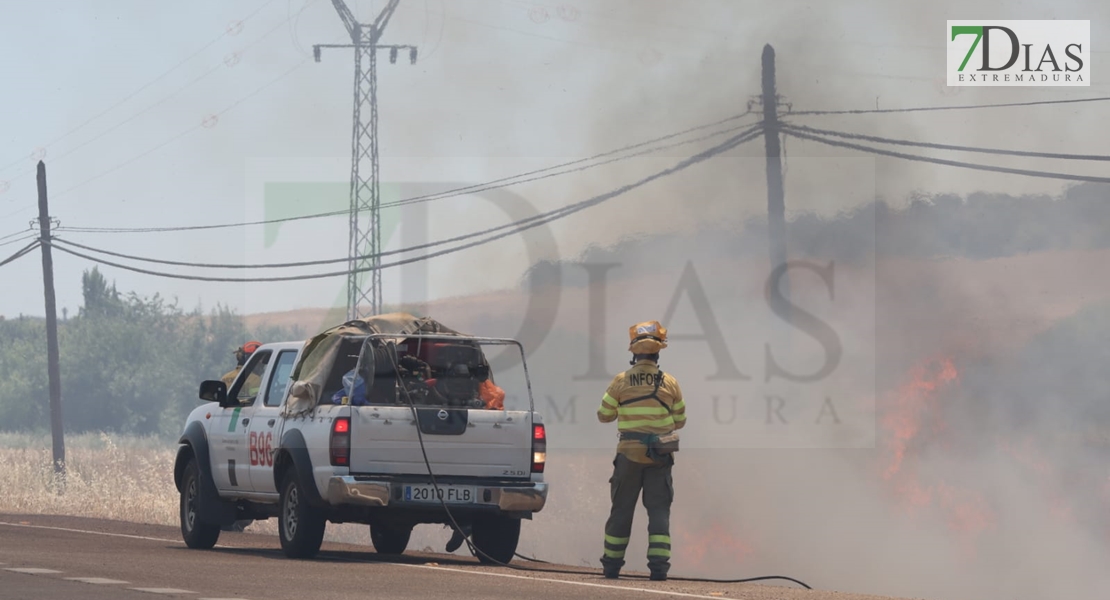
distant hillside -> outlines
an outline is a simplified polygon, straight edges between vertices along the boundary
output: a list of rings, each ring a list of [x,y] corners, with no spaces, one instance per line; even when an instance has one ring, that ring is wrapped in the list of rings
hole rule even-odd
[[[905,208],[895,209],[880,200],[829,219],[806,214],[793,216],[787,226],[789,256],[873,271],[876,319],[891,338],[904,335],[939,347],[976,345],[1010,347],[1086,306],[1110,297],[1110,282],[1096,276],[1110,257],[1110,185],[1083,184],[1070,187],[1061,197],[973,194],[965,198],[949,195],[917,196]],[[769,243],[765,217],[749,219],[740,232],[708,227],[694,235],[655,235],[625,238],[591,248],[581,255],[535,265],[523,279],[518,289],[476,296],[445,299],[427,304],[426,313],[464,329],[509,336],[525,314],[529,287],[559,291],[563,303],[586,307],[588,278],[585,265],[607,263],[619,265],[606,273],[610,304],[624,282],[656,278],[662,287],[674,286],[687,263],[694,265],[701,278],[744,277],[766,270]],[[319,308],[246,316],[247,325],[298,326],[311,333],[342,321],[344,310]],[[759,298],[759,289],[746,292]]]
[[[1110,249],[1042,252],[985,260],[883,258],[865,269],[873,270],[878,304],[877,318],[888,333],[901,332],[931,339],[934,346],[968,348],[989,343],[993,347],[1011,348],[1086,306],[1110,300],[1110,279],[1092,276],[1110,263]],[[490,335],[512,335],[523,318],[529,297],[523,290],[511,290],[481,295],[451,298],[428,303],[425,313],[460,329]],[[327,322],[328,308],[244,315],[244,322],[252,331],[264,326],[288,328],[296,326],[311,334],[340,322],[343,317]],[[561,304],[569,306],[588,306],[583,270],[568,263],[562,266]],[[762,261],[741,259],[697,257],[690,259],[699,273],[744,272]],[[642,265],[626,260],[627,267],[614,269],[608,282],[616,288],[607,292],[611,298],[619,292],[620,281],[643,273]],[[679,279],[684,260],[675,264],[653,266],[653,276],[672,287]]]
[[[876,254],[880,257],[989,259],[1050,250],[1086,250],[1110,248],[1110,185],[1082,184],[1070,187],[1060,198],[977,193],[964,197],[952,195],[917,195],[903,208],[895,209],[880,199],[831,218],[810,214],[795,214],[787,222],[787,242],[792,256],[810,256],[855,262]],[[604,262],[634,253],[660,254],[706,247],[726,256],[766,256],[769,247],[766,216],[747,219],[740,232],[705,226],[694,241],[663,234],[621,239],[614,244],[592,248],[580,258],[590,262]]]

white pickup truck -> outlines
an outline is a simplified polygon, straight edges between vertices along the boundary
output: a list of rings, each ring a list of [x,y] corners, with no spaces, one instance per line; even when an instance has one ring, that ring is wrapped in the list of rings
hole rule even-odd
[[[182,538],[190,548],[213,548],[223,527],[239,520],[278,517],[281,547],[288,557],[307,558],[318,553],[327,522],[368,524],[376,552],[402,554],[415,524],[453,522],[467,532],[481,562],[509,563],[515,555],[521,523],[543,508],[548,493],[543,474],[546,457],[546,430],[534,408],[526,366],[505,404],[505,380],[495,383],[484,351],[493,347],[524,352],[516,341],[462,335],[430,319],[395,313],[345,323],[306,341],[266,344],[255,351],[229,388],[219,381],[204,381],[200,387],[200,398],[207,401],[188,416],[173,469],[179,495]]]

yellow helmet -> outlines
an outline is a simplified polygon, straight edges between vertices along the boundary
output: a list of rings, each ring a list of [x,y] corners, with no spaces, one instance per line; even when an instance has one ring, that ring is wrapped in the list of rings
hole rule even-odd
[[[666,347],[667,331],[658,321],[647,321],[629,327],[630,346],[628,350],[634,354],[653,354]]]

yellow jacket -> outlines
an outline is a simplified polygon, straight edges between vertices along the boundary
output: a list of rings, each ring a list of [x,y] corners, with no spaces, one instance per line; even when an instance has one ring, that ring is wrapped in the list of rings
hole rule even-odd
[[[236,368],[222,376],[221,380],[229,389],[242,367],[238,365]]]
[[[668,373],[661,372],[656,363],[649,360],[639,360],[628,370],[616,376],[607,389],[597,413],[599,421],[606,423],[617,420],[619,432],[626,432],[665,434],[682,428],[686,424],[685,405],[680,387],[676,379]],[[646,463],[654,462],[647,456],[645,444],[635,440],[621,440],[618,444],[617,451],[635,462]]]
[[[253,372],[248,375],[236,398],[241,402],[252,400],[256,397],[259,391],[261,382],[260,376]],[[237,376],[242,368],[240,365],[220,378],[228,388],[229,391]]]

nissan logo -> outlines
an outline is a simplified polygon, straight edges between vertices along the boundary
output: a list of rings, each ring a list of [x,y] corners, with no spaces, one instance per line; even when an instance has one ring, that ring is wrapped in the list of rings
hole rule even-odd
[[[437,417],[441,420],[447,420],[447,419],[449,415],[447,411],[442,409],[437,413]]]

